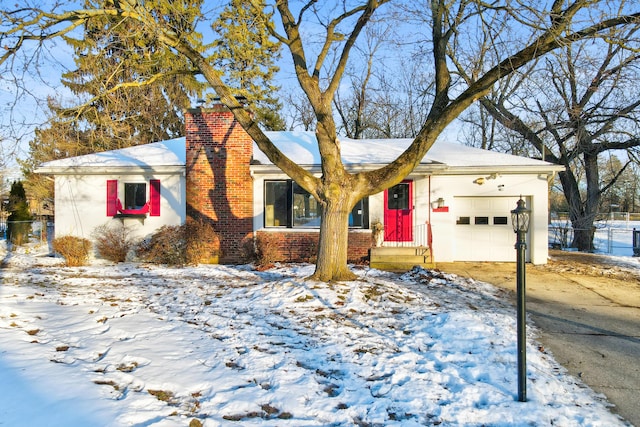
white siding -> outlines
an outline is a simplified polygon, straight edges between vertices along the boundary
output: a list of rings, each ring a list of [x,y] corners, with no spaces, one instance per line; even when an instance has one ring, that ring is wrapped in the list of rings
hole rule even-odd
[[[144,182],[148,183],[150,179],[159,179],[161,187],[161,216],[147,216],[144,220],[135,218],[125,218],[123,223],[131,229],[133,236],[141,238],[151,234],[163,225],[179,225],[184,223],[186,217],[185,186],[185,178],[180,174],[141,174],[125,175],[55,175],[55,236],[72,235],[90,239],[97,226],[123,221],[106,215],[106,180],[118,180],[119,188],[119,197],[123,197],[123,190],[122,185],[126,182]]]

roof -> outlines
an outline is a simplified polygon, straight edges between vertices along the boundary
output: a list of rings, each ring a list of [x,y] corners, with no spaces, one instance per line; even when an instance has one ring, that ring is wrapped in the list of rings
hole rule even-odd
[[[37,169],[38,173],[75,173],[79,172],[102,173],[119,169],[145,169],[150,170],[184,168],[186,162],[185,137],[175,139],[93,154],[52,161],[43,164]],[[432,171],[439,170],[451,173],[465,171],[471,172],[479,170],[506,171],[558,171],[558,166],[543,161],[470,147],[458,144],[439,141],[429,151],[416,171]],[[411,143],[413,139],[359,139],[340,138],[341,149],[343,161],[347,167],[356,168],[374,167],[389,163],[400,155]],[[315,133],[299,131],[264,132],[283,153],[301,165],[312,167],[321,164]],[[274,168],[266,156],[254,145],[254,155],[253,164]]]
[[[91,169],[89,173],[103,173],[122,169],[129,170],[133,168],[137,170],[169,170],[184,169],[186,162],[185,137],[129,147],[121,149],[90,154],[46,162],[35,170],[39,173],[73,173],[80,172],[87,173],[87,169]]]
[[[420,165],[427,170],[449,170],[458,172],[464,169],[469,170],[490,169],[537,170],[552,171],[565,169],[544,161],[496,152],[438,140],[424,157]],[[414,139],[360,139],[340,138],[341,152],[343,161],[346,166],[381,165],[390,163],[409,147]],[[293,159],[300,165],[320,165],[320,157],[314,132],[290,131],[292,132],[264,132],[284,154]],[[271,164],[265,154],[254,148],[254,161],[261,164]]]

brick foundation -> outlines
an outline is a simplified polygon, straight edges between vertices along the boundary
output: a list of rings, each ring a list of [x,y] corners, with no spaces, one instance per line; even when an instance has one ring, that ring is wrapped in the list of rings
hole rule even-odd
[[[265,229],[256,232],[256,239],[268,239],[271,250],[276,252],[272,256],[275,260],[285,262],[315,262],[319,236],[319,231],[294,231],[278,229],[269,230]],[[349,231],[348,252],[348,261],[352,263],[360,263],[367,259],[371,245],[371,234],[370,230],[355,231]]]

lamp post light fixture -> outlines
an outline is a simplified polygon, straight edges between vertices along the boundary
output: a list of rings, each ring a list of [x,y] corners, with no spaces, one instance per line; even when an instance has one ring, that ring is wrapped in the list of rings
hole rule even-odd
[[[526,304],[525,281],[525,264],[526,234],[529,228],[530,210],[526,208],[524,201],[521,196],[517,203],[517,208],[511,211],[511,217],[513,229],[517,236],[516,241],[515,248],[517,252],[517,268],[516,272],[517,280],[517,351],[518,355],[517,359],[518,367],[518,400],[521,402],[527,402],[526,393]]]

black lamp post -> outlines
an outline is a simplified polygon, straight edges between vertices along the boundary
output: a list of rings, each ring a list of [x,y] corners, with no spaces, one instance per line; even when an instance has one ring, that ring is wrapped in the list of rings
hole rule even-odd
[[[530,210],[525,207],[525,202],[521,197],[517,203],[517,208],[511,211],[511,218],[514,231],[517,235],[515,247],[517,251],[517,326],[518,378],[518,399],[521,403],[527,401],[526,394],[526,315],[525,282],[525,264],[526,234],[529,228]]]

